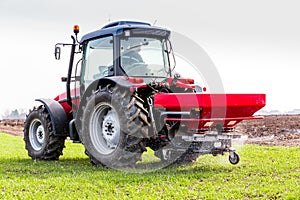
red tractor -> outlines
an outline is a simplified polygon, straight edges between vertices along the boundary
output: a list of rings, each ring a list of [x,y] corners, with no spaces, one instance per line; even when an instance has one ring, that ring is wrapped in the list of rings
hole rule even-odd
[[[232,132],[234,126],[242,120],[260,119],[254,113],[265,106],[265,94],[205,94],[202,88],[196,85],[193,79],[183,78],[174,71],[171,61],[174,57],[172,46],[169,39],[170,31],[162,28],[152,26],[147,23],[127,21],[121,21],[107,24],[101,29],[83,36],[81,40],[77,40],[79,26],[74,26],[74,34],[72,44],[58,43],[55,47],[55,58],[60,59],[61,46],[70,46],[71,50],[69,66],[67,77],[61,78],[66,84],[66,92],[53,99],[37,99],[42,105],[31,110],[26,119],[24,131],[24,140],[28,154],[32,159],[45,160],[57,160],[63,151],[65,140],[68,137],[74,142],[83,144],[92,164],[115,168],[133,166],[142,158],[142,154],[150,148],[161,161],[168,164],[190,162],[195,161],[199,155],[208,154],[216,155],[229,152],[229,162],[236,165],[239,161],[239,156],[231,146],[232,139],[239,136]],[[80,55],[77,64],[73,66],[75,55]]]

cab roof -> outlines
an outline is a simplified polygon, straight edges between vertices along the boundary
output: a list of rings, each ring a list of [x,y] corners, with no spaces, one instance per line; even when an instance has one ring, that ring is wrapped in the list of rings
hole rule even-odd
[[[85,41],[98,37],[106,35],[115,35],[122,34],[124,30],[129,29],[140,29],[149,30],[153,32],[157,31],[156,35],[166,36],[168,37],[170,33],[171,32],[163,28],[152,26],[151,25],[151,24],[143,22],[131,21],[117,21],[108,24],[101,28],[101,29],[87,34],[82,37],[80,43],[82,43]]]

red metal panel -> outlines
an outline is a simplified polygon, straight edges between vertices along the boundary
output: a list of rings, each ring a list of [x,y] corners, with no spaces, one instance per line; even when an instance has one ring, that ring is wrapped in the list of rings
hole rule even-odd
[[[67,115],[72,111],[72,107],[67,103],[67,97],[66,93],[63,93],[54,98],[55,101],[59,101],[61,105],[64,109]],[[80,89],[78,88],[74,89],[71,90],[72,103],[78,106],[80,103],[80,96],[79,98],[80,93]],[[74,96],[77,95],[76,97]]]
[[[214,118],[232,118],[243,117],[243,118],[252,116],[254,113],[264,107],[266,103],[266,94],[196,94],[188,93],[190,94],[178,93],[159,93],[154,95],[154,106],[157,108],[165,108],[169,111],[189,111],[193,108],[201,108],[202,110],[201,119]]]
[[[244,117],[226,118],[214,118],[206,119],[186,118],[165,118],[165,121],[176,121],[186,125],[189,129],[207,129],[217,126],[215,125],[220,125],[224,128],[231,128],[243,120],[252,120],[263,119],[263,117],[259,116],[252,116],[248,117]]]

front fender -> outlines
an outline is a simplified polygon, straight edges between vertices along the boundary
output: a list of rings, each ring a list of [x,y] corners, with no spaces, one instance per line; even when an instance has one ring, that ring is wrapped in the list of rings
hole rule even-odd
[[[50,99],[36,99],[35,101],[41,102],[45,107],[49,113],[51,120],[52,126],[54,130],[53,129],[53,134],[56,136],[61,136],[65,137],[69,136],[68,131],[68,121],[67,116],[63,108],[57,101]]]

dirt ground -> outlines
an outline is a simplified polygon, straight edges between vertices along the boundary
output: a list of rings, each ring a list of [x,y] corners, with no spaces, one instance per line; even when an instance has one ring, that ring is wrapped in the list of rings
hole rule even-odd
[[[17,136],[22,136],[23,138],[23,130],[24,120],[2,120],[0,123],[0,132],[6,133]]]
[[[261,120],[256,120],[244,121],[240,123],[235,127],[235,131],[241,134],[249,136],[245,143],[252,144],[284,146],[300,146],[300,115],[274,115],[272,116],[265,116],[265,118]],[[19,136],[23,136],[23,128],[24,120],[4,120],[0,122],[0,132],[8,133],[14,135]]]
[[[284,146],[300,146],[300,115],[275,115],[271,116],[265,116],[265,118],[261,120],[257,120],[243,121],[236,126],[235,130],[248,136],[246,143],[253,144]]]

